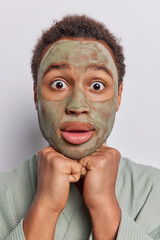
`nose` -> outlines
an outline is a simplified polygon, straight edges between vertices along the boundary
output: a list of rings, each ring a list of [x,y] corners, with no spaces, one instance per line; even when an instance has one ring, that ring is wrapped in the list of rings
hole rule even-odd
[[[79,115],[82,114],[88,114],[89,110],[83,106],[82,106],[78,108],[72,107],[68,107],[70,108],[66,109],[66,113],[69,114]]]
[[[83,91],[76,89],[78,90],[74,90],[74,92],[69,96],[69,100],[67,105],[66,108],[66,113],[69,114],[79,115],[84,114],[88,114],[89,112],[89,105],[87,104],[87,100],[85,94],[84,95]]]

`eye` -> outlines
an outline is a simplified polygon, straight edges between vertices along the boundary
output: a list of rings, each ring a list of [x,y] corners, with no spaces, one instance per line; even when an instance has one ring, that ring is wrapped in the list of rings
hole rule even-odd
[[[105,85],[101,82],[95,82],[90,85],[90,86],[92,90],[100,91],[100,90],[104,89]]]
[[[63,89],[67,87],[66,83],[64,81],[60,80],[57,80],[51,83],[51,87],[55,88],[56,89]]]

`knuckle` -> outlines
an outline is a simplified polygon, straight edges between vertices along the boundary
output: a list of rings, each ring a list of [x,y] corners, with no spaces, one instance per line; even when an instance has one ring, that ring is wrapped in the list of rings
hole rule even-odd
[[[78,163],[75,165],[75,170],[80,173],[81,173],[82,169],[82,165]]]
[[[43,156],[45,160],[45,161],[49,163],[53,157],[53,154],[50,152],[46,152],[46,154],[45,152]]]
[[[110,148],[106,151],[106,155],[109,159],[109,157],[112,158],[112,159],[117,157],[121,157],[121,155],[119,151],[113,148]]]
[[[44,148],[40,150],[39,149],[38,154],[43,154],[45,150]]]
[[[104,168],[106,165],[108,161],[106,160],[108,159],[102,158],[101,157],[101,161],[100,159],[98,166],[99,164],[99,168]]]
[[[81,174],[78,174],[74,175],[75,182],[77,182],[80,178]]]
[[[39,158],[44,158],[45,156],[45,152],[43,151],[42,150],[39,154]]]
[[[87,162],[88,162],[87,157],[84,158],[79,161],[80,166],[81,165],[82,166],[86,166]]]
[[[46,154],[45,152],[44,158],[45,164],[52,168],[54,168],[58,163],[58,156],[57,158],[55,154],[51,152],[47,152]]]
[[[73,159],[70,163],[69,161],[69,167],[73,173],[78,174],[78,177],[81,173],[82,169],[82,165],[78,162],[74,160]]]

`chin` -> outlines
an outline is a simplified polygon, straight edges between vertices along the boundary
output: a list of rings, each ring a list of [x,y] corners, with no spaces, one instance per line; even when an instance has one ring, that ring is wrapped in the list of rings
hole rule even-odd
[[[66,153],[65,151],[61,151],[62,154],[68,158],[75,160],[80,160],[85,157],[87,157],[87,156],[92,154],[94,151],[93,149],[93,151],[79,152]]]
[[[95,146],[92,148],[87,149],[89,148],[84,149],[86,148],[82,147],[84,148],[80,148],[83,146],[78,145],[70,147],[62,148],[56,150],[65,156],[65,157],[76,160],[81,160],[81,159],[86,157],[90,155],[96,151],[102,144],[99,145]]]
[[[92,154],[92,153],[96,151],[95,147],[94,149],[80,149],[80,146],[76,145],[68,147],[57,146],[53,144],[51,142],[48,144],[58,152],[65,156],[65,157],[75,160],[79,160],[87,156]]]
[[[59,141],[59,144],[54,143],[51,139],[46,139],[52,148],[53,148],[58,152],[65,156],[66,157],[70,159],[77,160],[81,160],[81,159],[86,157],[90,155],[96,151],[104,142],[105,141],[99,141],[99,144],[88,144],[89,142],[82,144],[77,145],[71,144],[68,143],[63,141]]]

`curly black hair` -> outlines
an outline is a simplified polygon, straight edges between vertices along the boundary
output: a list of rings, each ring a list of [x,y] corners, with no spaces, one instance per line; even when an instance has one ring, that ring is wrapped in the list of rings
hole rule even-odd
[[[45,31],[39,39],[33,51],[33,56],[31,62],[31,67],[33,79],[36,85],[37,83],[37,75],[38,69],[42,56],[44,50],[52,43],[60,39],[67,37],[74,38],[93,39],[101,41],[107,44],[111,50],[115,60],[118,71],[118,86],[122,83],[125,72],[124,56],[122,47],[119,43],[118,39],[101,23],[85,15],[70,15],[65,17],[60,21],[55,22],[49,29]]]

